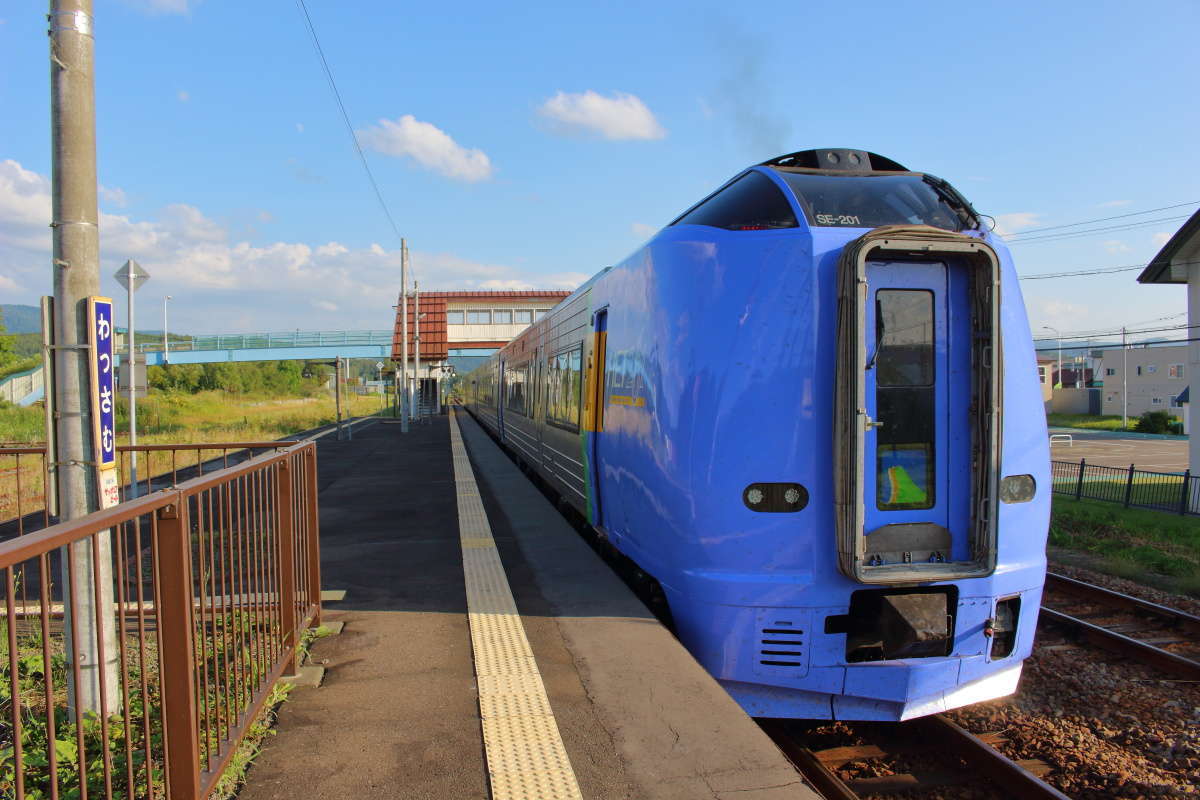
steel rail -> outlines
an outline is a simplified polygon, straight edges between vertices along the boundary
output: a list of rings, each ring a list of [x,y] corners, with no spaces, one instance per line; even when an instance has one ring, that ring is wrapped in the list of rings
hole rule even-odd
[[[1046,573],[1046,588],[1057,591],[1124,611],[1134,611],[1151,615],[1192,634],[1200,635],[1200,618],[1182,611],[1061,575],[1053,573]]]
[[[978,737],[941,715],[933,715],[901,724],[906,733],[917,734],[917,741],[938,743],[944,750],[960,758],[970,767],[991,781],[1008,797],[1017,800],[1070,800],[1069,796],[1056,789]],[[763,720],[762,726],[797,769],[827,800],[858,800],[859,796],[813,751],[796,740],[788,731],[785,723],[777,720]]]
[[[1121,655],[1133,658],[1168,673],[1190,680],[1200,680],[1200,663],[1131,637],[1107,629],[1043,606],[1040,611],[1039,620],[1062,627],[1093,644]]]
[[[829,766],[822,762],[812,750],[800,744],[786,729],[786,723],[778,720],[764,720],[760,724],[788,759],[807,781],[813,785],[825,800],[859,800],[859,796],[848,787]]]
[[[977,769],[1004,790],[1008,797],[1033,800],[1070,800],[1069,796],[1054,788],[996,749],[941,714],[914,720],[914,726],[935,740],[944,744],[971,766]]]

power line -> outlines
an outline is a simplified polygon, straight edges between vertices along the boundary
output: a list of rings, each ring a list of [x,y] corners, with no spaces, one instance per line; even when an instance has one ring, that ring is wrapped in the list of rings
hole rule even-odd
[[[1032,275],[1018,276],[1018,280],[1033,280],[1080,276],[1107,274],[1146,269],[1150,264],[1137,264],[1135,265],[1128,265],[1108,267],[1084,268],[1077,270],[1052,273],[1044,273]],[[1185,261],[1181,262],[1171,262],[1175,266],[1186,266],[1200,263],[1200,261]]]
[[[1136,216],[1200,204],[1200,200],[1184,203],[1113,216],[1082,221],[1060,225],[1037,228],[1019,232],[1013,235],[1020,236],[1027,234],[1072,227],[1088,224],[1126,218]]]
[[[1100,331],[1084,334],[1075,334],[1067,336],[1043,336],[1034,338],[1034,342],[1057,340],[1067,341],[1072,340],[1084,340],[1119,335],[1123,332],[1127,335],[1132,335],[1178,331],[1200,328],[1200,325],[1179,325],[1167,327],[1144,329],[1119,329],[1108,331]]]
[[[1131,230],[1136,228],[1187,219],[1190,215],[1181,215],[1110,226],[1106,226],[1080,231],[1061,232],[1022,238],[1017,235],[1004,239],[1009,245],[1037,241],[1058,241],[1120,231]]]
[[[319,57],[326,78],[349,136],[378,203],[398,240],[403,238],[384,198],[355,133],[343,100],[320,42],[312,20],[304,0],[297,0],[297,5],[303,16],[306,27],[310,35],[316,52]]]
[[[1119,343],[1091,345],[1088,349],[1098,350],[1115,349],[1125,347],[1129,349],[1145,349],[1151,346],[1166,346],[1183,344],[1196,341],[1200,341],[1200,337],[1190,337],[1192,338],[1169,340],[1155,340],[1140,342],[1130,342],[1125,345]],[[1045,347],[1035,348],[1035,352],[1055,352],[1058,348],[1054,346]]]

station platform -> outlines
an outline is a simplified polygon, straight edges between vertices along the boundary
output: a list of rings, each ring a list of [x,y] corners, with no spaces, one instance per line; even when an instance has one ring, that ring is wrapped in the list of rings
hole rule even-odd
[[[292,800],[296,797],[431,800],[671,799],[778,800],[818,797],[757,725],[692,658],[467,414],[459,411],[403,433],[389,420],[357,426],[352,441],[322,438],[318,455],[323,587],[346,590],[345,600],[325,605],[324,621],[345,623],[341,634],[315,641],[309,658],[327,669],[320,688],[296,689],[280,709],[275,734],[267,738],[239,796],[244,800]]]

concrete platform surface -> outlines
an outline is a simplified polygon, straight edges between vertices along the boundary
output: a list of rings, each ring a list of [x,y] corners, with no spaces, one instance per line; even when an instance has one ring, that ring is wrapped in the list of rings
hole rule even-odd
[[[281,707],[276,735],[268,738],[240,796],[246,800],[290,800],[297,796],[352,799],[399,798],[442,800],[489,797],[465,599],[447,417],[401,434],[398,425],[370,425],[358,429],[352,442],[321,439],[319,455],[323,585],[348,591],[344,600],[326,605],[326,619],[346,623],[341,635],[316,641],[311,658],[327,670],[321,688],[299,690]],[[462,415],[462,428],[496,543],[573,769],[584,798],[768,800],[817,797],[766,736],[653,617],[475,423]]]

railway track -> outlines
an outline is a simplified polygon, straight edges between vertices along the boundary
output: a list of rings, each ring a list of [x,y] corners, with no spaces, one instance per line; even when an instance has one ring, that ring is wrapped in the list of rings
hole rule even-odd
[[[1006,741],[1002,732],[975,736],[940,714],[902,723],[837,723],[841,735],[813,731],[802,723],[784,720],[762,720],[760,724],[808,781],[828,800],[847,800],[904,793],[919,797],[946,787],[964,787],[993,792],[994,797],[1021,800],[1067,800],[1067,796],[1040,778],[1052,768],[1040,760],[1012,761],[995,747]]]
[[[1200,618],[1184,612],[1053,573],[1048,572],[1038,625],[1055,627],[1072,641],[1080,641],[1144,663],[1178,679],[1200,681]]]

